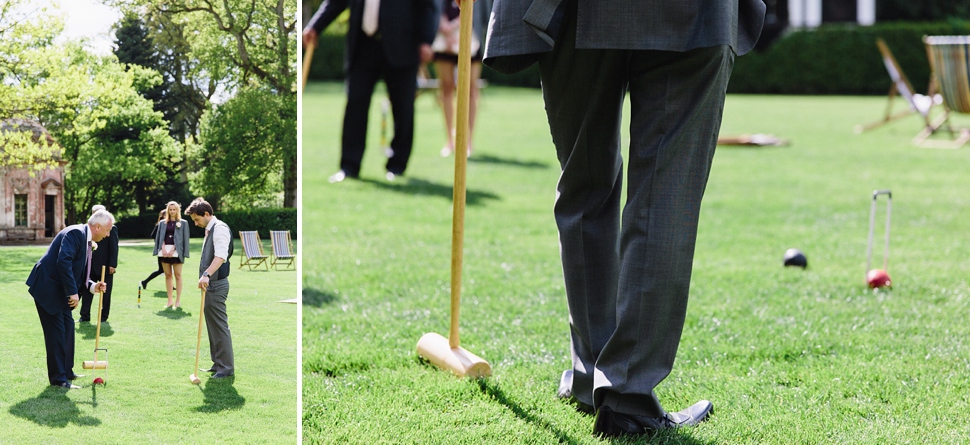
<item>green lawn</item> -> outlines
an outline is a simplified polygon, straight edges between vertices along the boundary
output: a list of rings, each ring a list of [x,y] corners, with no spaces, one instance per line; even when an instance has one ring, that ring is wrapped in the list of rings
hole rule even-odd
[[[184,266],[184,288],[181,311],[165,310],[164,274],[150,282],[138,305],[137,283],[157,267],[148,240],[122,240],[109,321],[101,326],[100,346],[109,350],[106,386],[93,386],[92,379],[105,371],[82,370],[81,361],[93,359],[96,324],[77,324],[75,372],[86,375],[76,382],[84,388],[68,391],[48,386],[43,336],[36,309],[23,281],[47,247],[0,247],[0,330],[5,358],[0,366],[3,384],[0,388],[0,444],[55,444],[78,443],[119,444],[217,444],[291,444],[297,442],[297,356],[294,346],[297,340],[297,306],[278,302],[296,296],[296,272],[236,269],[243,251],[237,239],[227,309],[234,345],[236,376],[228,381],[208,381],[207,373],[199,373],[203,383],[197,387],[189,382],[195,360],[201,292],[196,288],[201,239],[191,239],[191,254]],[[203,331],[200,366],[210,365],[207,336]],[[92,318],[98,309],[95,301]]]
[[[970,408],[970,328],[965,318],[970,308],[970,195],[970,150],[927,150],[908,145],[921,123],[913,116],[862,135],[852,134],[853,125],[877,119],[884,112],[885,98],[730,96],[721,134],[770,133],[793,141],[787,148],[719,147],[702,211],[687,322],[674,371],[656,390],[666,408],[676,410],[704,397],[713,401],[716,414],[700,427],[656,435],[654,443],[712,444],[921,443],[964,443],[970,435],[966,414]],[[447,335],[453,158],[440,158],[443,120],[431,94],[418,97],[415,151],[405,177],[390,183],[383,179],[383,157],[378,149],[380,107],[374,101],[362,180],[328,185],[326,178],[338,169],[340,129],[344,100],[341,84],[310,84],[303,101],[303,354],[303,443],[536,443],[603,443],[591,435],[591,420],[555,398],[559,374],[569,366],[566,306],[552,209],[558,170],[539,91],[490,87],[484,91],[473,156],[469,163],[461,330],[462,346],[490,361],[495,375],[482,381],[461,380],[417,360],[414,348],[421,335],[429,331]],[[873,189],[893,190],[892,238],[889,270],[896,286],[890,291],[870,291],[864,284],[869,208]],[[782,268],[782,256],[789,247],[800,248],[810,260],[808,270]],[[882,212],[876,235],[882,241]]]

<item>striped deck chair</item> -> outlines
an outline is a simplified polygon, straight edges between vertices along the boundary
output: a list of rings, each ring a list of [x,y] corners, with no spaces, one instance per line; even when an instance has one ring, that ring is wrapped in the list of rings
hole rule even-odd
[[[261,241],[257,231],[239,231],[239,236],[243,246],[245,256],[245,260],[240,262],[240,270],[245,264],[251,271],[253,267],[257,267],[261,264],[265,264],[268,271],[269,267],[267,262],[268,257],[263,252]]]
[[[287,229],[286,231],[271,231],[270,233],[272,244],[272,254],[271,265],[278,270],[279,263],[287,262],[286,267],[294,266],[295,254],[292,253],[292,243],[290,233]]]
[[[913,143],[920,147],[933,148],[945,148],[956,149],[970,141],[970,129],[965,128],[955,131],[949,120],[949,114],[953,112],[966,114],[970,113],[970,36],[924,36],[923,40],[925,45],[932,72],[932,78],[943,97],[945,124],[934,128],[928,125],[914,139]],[[928,138],[944,126],[949,133],[949,140],[933,140]]]
[[[942,97],[938,94],[934,94],[934,84],[931,82],[926,95],[916,93],[913,87],[886,43],[883,39],[877,38],[876,43],[888,75],[891,81],[885,113],[882,119],[866,124],[856,126],[855,133],[860,134],[866,131],[874,129],[885,124],[913,113],[919,113],[927,127],[940,125],[942,121],[931,122],[930,115],[932,107],[942,103]],[[907,107],[893,114],[894,103],[893,99],[897,96],[902,97],[906,102]]]

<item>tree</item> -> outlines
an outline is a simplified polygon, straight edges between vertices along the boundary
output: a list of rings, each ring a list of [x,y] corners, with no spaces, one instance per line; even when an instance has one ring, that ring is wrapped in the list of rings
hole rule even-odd
[[[35,120],[37,107],[60,102],[62,98],[56,92],[50,96],[42,86],[22,78],[32,64],[43,64],[35,59],[52,40],[62,27],[58,21],[47,23],[30,15],[40,9],[31,9],[25,0],[0,0],[0,118],[3,122],[0,126],[0,166],[24,166],[35,169],[43,169],[50,165],[52,158],[58,155],[60,148],[55,144],[48,144],[45,138],[36,139],[31,131],[23,131],[19,123],[22,119]]]
[[[266,89],[247,88],[240,91],[232,98],[204,116],[201,137],[203,144],[193,157],[194,161],[199,168],[197,174],[192,177],[192,190],[200,195],[215,196],[230,207],[250,207],[254,205],[280,202],[279,190],[285,171],[290,168],[289,162],[296,157],[296,102],[288,96],[281,97]]]
[[[116,5],[142,10],[149,17],[164,17],[172,23],[185,28],[184,38],[191,48],[191,57],[199,62],[197,70],[220,84],[220,89],[231,95],[248,88],[257,88],[268,92],[285,102],[296,104],[296,0],[113,0]],[[297,173],[296,152],[293,148],[284,154],[289,157],[284,163],[281,181],[284,207],[294,207],[296,203]],[[235,144],[249,144],[249,140],[238,140]],[[295,141],[295,123],[290,130]],[[201,140],[203,148],[213,146]]]
[[[151,102],[139,96],[132,94],[113,103],[99,113],[102,124],[90,132],[91,138],[73,161],[67,182],[73,195],[71,200],[78,209],[87,209],[97,203],[103,203],[111,210],[129,209],[137,207],[140,213],[146,212],[152,192],[160,188],[171,175],[170,166],[176,164],[183,156],[181,146],[169,136],[167,125],[160,112],[153,111]]]
[[[153,111],[153,103],[138,94],[156,88],[162,80],[158,73],[137,65],[121,65],[114,55],[98,56],[89,52],[76,40],[54,46],[53,39],[63,28],[59,18],[46,15],[43,9],[29,9],[23,0],[0,0],[0,112],[5,117],[32,119],[41,123],[59,144],[60,158],[65,161],[65,207],[68,223],[76,222],[78,213],[86,214],[91,205],[99,202],[115,213],[145,206],[145,194],[159,187],[165,179],[164,168],[182,156],[182,146],[170,137],[162,113]],[[14,146],[9,158],[21,163],[31,155]],[[13,144],[6,144],[3,149],[8,152]],[[27,11],[18,16],[10,11]]]
[[[162,60],[171,58],[171,52],[156,43],[151,31],[140,17],[129,11],[116,26],[114,53],[120,63],[148,68],[161,74],[161,82],[140,92],[142,96],[153,102],[153,109],[161,113],[168,124],[169,134],[178,139],[184,145],[187,139],[196,136],[195,130],[186,131],[186,116],[201,116],[201,109],[208,102],[205,96],[197,106],[194,100],[186,100],[183,94],[188,93],[190,98],[196,98],[195,90],[180,84],[171,76]],[[186,172],[187,165],[183,156],[171,162],[160,165],[164,178],[163,183],[159,185],[140,181],[135,184],[139,210],[143,212],[150,208],[160,208],[170,200],[185,202],[191,200]]]

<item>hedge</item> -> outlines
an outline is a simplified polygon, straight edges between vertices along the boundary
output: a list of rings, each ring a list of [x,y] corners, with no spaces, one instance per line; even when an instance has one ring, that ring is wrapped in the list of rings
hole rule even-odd
[[[754,52],[737,58],[728,89],[729,93],[878,95],[888,93],[891,83],[875,43],[877,38],[883,38],[917,92],[925,93],[929,82],[929,66],[925,49],[921,39],[925,35],[970,35],[970,21],[953,20],[948,22],[917,23],[913,22],[880,23],[869,27],[838,24],[824,25],[816,29],[791,32],[762,52]]]
[[[216,216],[221,220],[227,223],[233,232],[234,238],[238,237],[238,231],[258,231],[261,239],[269,240],[270,230],[289,230],[293,239],[297,239],[297,209],[254,209],[252,210],[217,212]],[[117,223],[120,238],[149,238],[159,213],[150,213],[121,219]],[[204,238],[204,229],[196,227],[187,216],[183,216],[190,224],[190,237]]]
[[[734,71],[728,89],[730,93],[778,94],[822,94],[873,95],[886,94],[891,84],[874,41],[880,37],[884,39],[917,92],[926,93],[929,77],[929,67],[925,50],[921,38],[925,35],[970,35],[970,20],[952,20],[945,22],[884,22],[869,27],[849,24],[826,24],[816,29],[792,31],[761,52],[753,52],[736,59]],[[338,33],[326,33],[321,35],[313,61],[310,75],[311,79],[338,81],[343,79],[344,37]],[[496,85],[540,87],[537,65],[514,75],[504,75],[486,67],[483,71],[483,78]]]

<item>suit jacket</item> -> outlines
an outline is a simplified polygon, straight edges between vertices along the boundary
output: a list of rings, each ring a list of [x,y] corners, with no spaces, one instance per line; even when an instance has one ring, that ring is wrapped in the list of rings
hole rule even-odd
[[[419,47],[421,43],[431,44],[436,34],[440,12],[437,0],[384,0],[380,2],[378,27],[385,58],[391,68],[404,68],[415,67],[420,63]],[[346,9],[350,8],[349,29],[346,36],[345,71],[350,70],[357,44],[357,40],[361,34],[364,0],[325,0],[307,24],[306,29],[313,29],[320,33]]]
[[[176,227],[174,235],[174,245],[180,261],[184,263],[184,259],[189,257],[189,226],[186,220],[182,219],[178,223],[181,227]],[[167,222],[164,219],[157,224],[155,232],[155,243],[153,251],[153,255],[157,256],[161,250],[167,230],[166,226]]]
[[[88,280],[86,276],[87,232],[89,228],[85,223],[66,227],[55,236],[47,251],[35,265],[27,278],[28,291],[35,300],[47,313],[54,315],[70,309],[67,298],[71,295],[79,294],[79,289],[84,289],[88,287]]]
[[[765,6],[762,0],[699,0],[691,2],[656,0],[495,0],[487,36],[484,64],[504,73],[513,73],[525,69],[537,60],[540,54],[553,49],[565,7],[571,1],[577,1],[577,17],[576,48],[681,51],[720,45],[729,45],[739,56],[751,50],[760,35],[765,15]]]
[[[101,280],[101,267],[111,268],[112,267],[117,268],[119,239],[117,226],[113,226],[108,236],[98,243],[98,248],[92,252],[91,280],[96,282]],[[106,269],[105,274],[106,280],[112,277]]]

